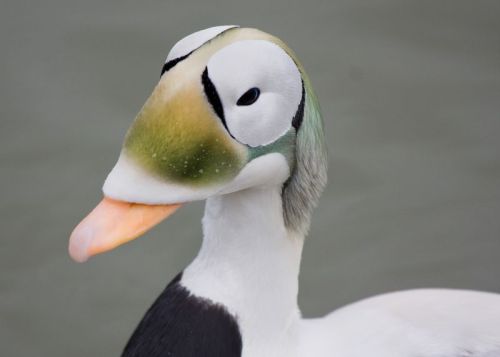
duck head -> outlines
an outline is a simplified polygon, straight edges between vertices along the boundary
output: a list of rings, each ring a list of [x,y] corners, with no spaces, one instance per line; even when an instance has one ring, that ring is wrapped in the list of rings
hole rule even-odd
[[[137,237],[168,216],[184,203],[265,185],[282,187],[284,221],[288,229],[305,233],[308,228],[310,215],[326,182],[326,156],[322,124],[317,101],[308,78],[293,52],[280,39],[258,30],[233,26],[219,26],[200,31],[185,37],[172,48],[163,66],[160,80],[127,132],[119,159],[103,185],[104,200],[75,228],[70,238],[69,253],[77,261],[85,261],[91,256],[114,248]]]

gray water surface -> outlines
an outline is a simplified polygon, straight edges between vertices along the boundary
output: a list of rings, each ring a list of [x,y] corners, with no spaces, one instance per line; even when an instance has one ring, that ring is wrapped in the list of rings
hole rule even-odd
[[[254,1],[136,1],[58,0],[36,1],[3,0],[0,13],[0,162],[1,166],[0,315],[0,356],[117,356],[140,318],[168,281],[192,260],[200,244],[202,203],[191,204],[141,239],[82,265],[71,261],[66,251],[68,236],[75,224],[99,201],[101,184],[117,158],[124,133],[157,81],[165,56],[175,41],[196,30],[219,24],[238,24],[257,27],[283,38],[296,52],[310,74],[322,104],[330,152],[330,183],[316,212],[305,248],[301,279],[300,304],[305,316],[318,316],[344,304],[375,294],[400,289],[435,286],[500,291],[500,36],[500,1],[434,0]]]

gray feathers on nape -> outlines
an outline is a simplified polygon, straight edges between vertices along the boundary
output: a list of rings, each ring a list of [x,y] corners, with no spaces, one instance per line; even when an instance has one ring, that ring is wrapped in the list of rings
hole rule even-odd
[[[291,176],[285,184],[282,192],[284,221],[287,228],[302,235],[307,234],[313,209],[317,206],[319,199],[327,181],[327,152],[324,135],[322,120],[318,102],[309,80],[306,75],[302,73],[304,78],[305,98],[304,117],[301,125],[298,129],[295,150],[295,160]]]

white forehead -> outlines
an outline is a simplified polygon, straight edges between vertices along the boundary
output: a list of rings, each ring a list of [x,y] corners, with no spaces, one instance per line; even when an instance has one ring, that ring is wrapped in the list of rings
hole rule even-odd
[[[179,41],[173,46],[168,55],[165,62],[181,57],[187,54],[196,49],[202,45],[206,42],[212,39],[221,33],[231,28],[238,27],[234,25],[227,25],[225,26],[217,26],[198,31],[191,34],[185,37]]]

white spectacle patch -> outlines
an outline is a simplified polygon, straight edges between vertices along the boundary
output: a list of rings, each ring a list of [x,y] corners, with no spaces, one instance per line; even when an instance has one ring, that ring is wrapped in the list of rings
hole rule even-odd
[[[302,82],[300,73],[296,65],[289,55],[279,46],[268,41],[262,40],[243,40],[225,47],[213,55],[208,64],[208,75],[215,86],[222,103],[227,126],[232,135],[240,142],[253,147],[270,144],[286,133],[291,127],[293,118],[298,108],[302,95]],[[237,105],[238,99],[251,88],[256,88],[260,89],[260,95],[254,103],[249,105]]]
[[[168,55],[165,61],[165,63],[169,61],[183,56],[188,54],[202,45],[206,42],[212,39],[221,33],[231,28],[238,27],[234,25],[229,25],[225,26],[219,26],[213,27],[195,32],[185,37],[179,41],[173,46]]]

